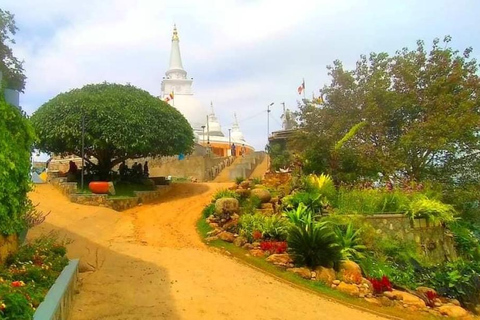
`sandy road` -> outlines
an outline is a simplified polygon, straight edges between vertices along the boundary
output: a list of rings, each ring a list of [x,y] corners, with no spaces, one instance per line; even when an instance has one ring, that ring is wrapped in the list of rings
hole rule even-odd
[[[52,211],[45,223],[30,231],[29,238],[54,230],[75,241],[68,245],[70,258],[79,257],[96,268],[95,272],[81,274],[81,285],[75,299],[72,320],[89,319],[308,319],[383,319],[374,315],[344,306],[293,287],[210,249],[202,243],[195,229],[195,224],[203,207],[209,202],[213,193],[220,188],[225,188],[229,184],[176,184],[158,203],[140,206],[122,213],[105,208],[78,205],[71,203],[50,185],[38,185],[30,195],[34,203],[38,203],[41,210]]]

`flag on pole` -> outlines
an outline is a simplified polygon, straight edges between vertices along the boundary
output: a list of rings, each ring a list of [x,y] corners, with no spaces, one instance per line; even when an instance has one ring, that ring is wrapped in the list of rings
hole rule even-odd
[[[305,82],[303,78],[302,84],[298,87],[298,93],[300,96],[305,89]]]
[[[173,91],[169,94],[169,98],[173,100],[174,98],[174,92]]]

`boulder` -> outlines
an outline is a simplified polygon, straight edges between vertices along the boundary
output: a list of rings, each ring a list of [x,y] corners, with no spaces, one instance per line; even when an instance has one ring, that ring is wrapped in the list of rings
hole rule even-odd
[[[262,204],[263,203],[267,203],[269,202],[271,198],[271,194],[270,193],[267,189],[260,188],[256,188],[252,190],[251,191],[251,196],[255,196],[259,198]]]
[[[337,276],[338,278],[346,283],[351,283],[360,284],[362,281],[362,274],[360,266],[356,263],[352,261],[348,260],[346,260],[341,262]]]
[[[210,227],[215,229],[219,227],[218,223],[211,222],[210,224],[209,222],[209,225]]]
[[[248,180],[246,180],[242,181],[239,185],[239,188],[242,189],[246,190],[247,189],[251,188],[253,184],[252,182]]]
[[[224,231],[219,234],[218,233],[218,238],[224,241],[228,242],[232,242],[236,239],[235,238],[234,234],[231,233],[226,231]]]
[[[257,257],[263,257],[265,254],[263,250],[259,249],[253,249],[249,251],[252,256]]]
[[[311,279],[311,270],[307,268],[303,267],[301,268],[291,268],[285,269],[289,272],[291,272],[297,274],[303,278],[306,279]]]
[[[289,256],[291,255],[284,253],[286,254],[272,254],[265,260],[272,263],[276,265],[287,265],[292,263],[293,261],[293,259]]]
[[[218,240],[218,236],[212,236],[205,238],[206,243],[207,242],[210,242],[216,240]]]
[[[338,290],[352,296],[358,297],[360,293],[360,291],[356,284],[349,284],[342,281],[336,288]]]
[[[361,291],[367,295],[369,294],[373,294],[374,290],[372,283],[367,279],[366,278],[362,278],[361,285]]]
[[[420,298],[410,293],[402,291],[397,290],[393,290],[390,292],[384,292],[384,295],[392,300],[401,300],[404,304],[421,308],[425,308],[426,306],[425,301]]]
[[[416,288],[416,292],[420,294],[422,294],[426,296],[426,293],[430,291],[435,293],[436,295],[437,293],[434,289],[427,287],[419,286],[421,287]]]
[[[238,219],[234,219],[227,221],[222,227],[223,229],[230,232],[234,232],[238,231],[237,224],[238,226]]]
[[[467,316],[468,312],[464,309],[462,307],[451,304],[447,304],[442,306],[438,307],[438,311],[443,315],[454,318],[458,318]]]
[[[251,243],[247,243],[243,245],[242,248],[249,250],[254,249],[254,247]]]
[[[233,198],[221,198],[215,201],[215,213],[218,217],[218,215],[228,214],[229,216],[239,211],[239,203],[237,199]]]
[[[336,274],[333,268],[318,267],[315,269],[316,275],[316,280],[324,283],[330,286],[336,279]],[[337,285],[341,282],[338,282]]]
[[[241,247],[247,243],[247,239],[246,238],[242,236],[238,236],[233,242],[235,246],[240,247]]]

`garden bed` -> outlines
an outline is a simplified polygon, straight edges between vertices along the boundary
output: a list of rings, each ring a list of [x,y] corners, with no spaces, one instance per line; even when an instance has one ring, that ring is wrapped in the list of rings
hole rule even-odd
[[[0,318],[13,319],[32,319],[38,307],[42,316],[35,319],[52,319],[44,316],[51,311],[53,315],[58,314],[67,315],[69,305],[71,301],[75,285],[77,261],[69,262],[66,256],[65,243],[58,243],[55,237],[48,235],[40,238],[31,243],[21,246],[17,252],[7,258],[4,265],[0,265]],[[67,318],[54,318],[58,320]],[[45,306],[41,305],[45,302]]]

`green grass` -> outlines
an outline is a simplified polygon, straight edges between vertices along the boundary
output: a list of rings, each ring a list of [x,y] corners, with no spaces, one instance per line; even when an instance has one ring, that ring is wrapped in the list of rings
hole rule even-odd
[[[400,308],[392,307],[380,307],[367,302],[362,299],[352,297],[326,286],[322,282],[307,280],[293,273],[285,271],[268,262],[263,258],[255,257],[248,255],[248,251],[233,244],[220,240],[216,240],[206,243],[210,246],[225,250],[240,261],[247,264],[252,267],[270,275],[281,281],[289,283],[299,288],[310,292],[342,304],[393,319],[425,320],[430,319],[440,319],[430,314],[417,312],[406,312]],[[207,223],[204,218],[200,218],[197,222],[197,230],[202,239],[206,238],[209,231],[213,230]]]

